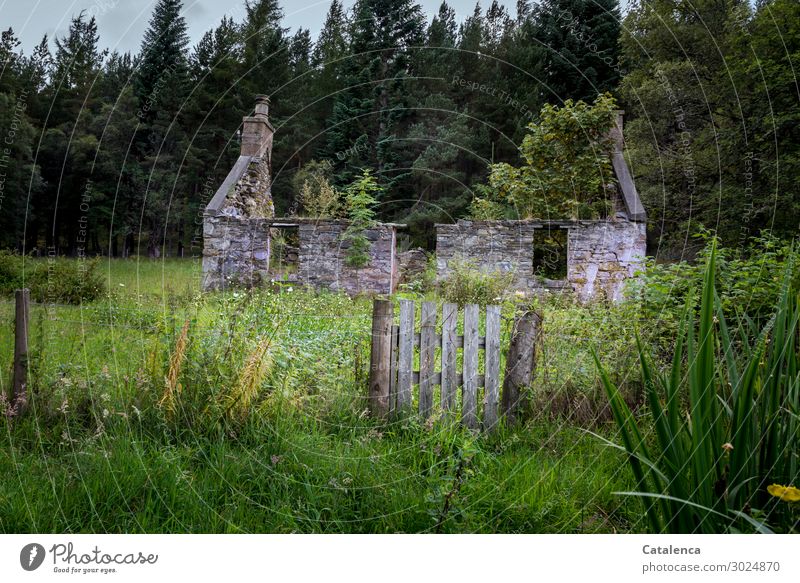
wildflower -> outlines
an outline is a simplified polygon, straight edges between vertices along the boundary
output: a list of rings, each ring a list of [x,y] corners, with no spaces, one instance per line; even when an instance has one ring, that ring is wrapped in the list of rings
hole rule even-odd
[[[773,496],[777,497],[786,502],[800,502],[800,489],[793,486],[784,486],[777,484],[768,485],[767,491]]]

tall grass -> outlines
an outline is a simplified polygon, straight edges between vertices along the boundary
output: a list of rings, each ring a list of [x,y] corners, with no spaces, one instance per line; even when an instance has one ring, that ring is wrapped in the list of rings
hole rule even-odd
[[[595,358],[638,490],[624,494],[641,497],[650,529],[655,532],[710,533],[743,531],[797,531],[798,525],[785,502],[772,498],[765,488],[772,483],[789,484],[798,480],[800,382],[797,338],[800,315],[797,296],[790,292],[794,265],[788,265],[782,292],[770,321],[760,332],[744,317],[732,334],[725,319],[715,283],[715,253],[713,249],[706,265],[698,322],[689,303],[675,345],[671,368],[663,372],[656,371],[641,341],[638,346],[643,381],[654,435],[646,434],[597,358]]]

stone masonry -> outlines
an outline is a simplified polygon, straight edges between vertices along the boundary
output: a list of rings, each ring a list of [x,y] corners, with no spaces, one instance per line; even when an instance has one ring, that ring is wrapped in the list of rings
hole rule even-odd
[[[437,225],[437,277],[442,280],[448,276],[454,261],[466,261],[485,272],[513,273],[513,288],[522,291],[531,291],[548,287],[558,287],[557,282],[544,282],[533,272],[534,232],[538,230],[567,229],[567,284],[581,301],[601,298],[616,301],[622,300],[623,284],[641,267],[646,249],[645,224],[626,221],[562,221],[558,222],[524,221],[460,221],[453,225]]]
[[[348,226],[348,222],[339,220],[315,220],[299,223],[299,248],[298,281],[316,288],[324,288],[343,291],[351,295],[362,293],[373,293],[390,294],[395,290],[398,280],[396,250],[396,233],[397,225],[381,223],[363,233],[371,245],[369,253],[370,259],[366,266],[358,269],[350,267],[346,264],[346,260],[349,243],[341,239]]]

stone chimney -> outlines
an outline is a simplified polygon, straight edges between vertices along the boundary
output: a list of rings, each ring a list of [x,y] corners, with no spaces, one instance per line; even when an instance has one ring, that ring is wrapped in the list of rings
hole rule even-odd
[[[270,162],[274,129],[268,118],[270,99],[265,95],[257,95],[254,115],[244,117],[241,138],[241,156],[263,157],[268,163]]]

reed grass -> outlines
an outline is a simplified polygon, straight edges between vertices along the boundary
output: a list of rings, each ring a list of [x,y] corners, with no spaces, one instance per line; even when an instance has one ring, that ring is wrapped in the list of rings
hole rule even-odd
[[[697,322],[694,308],[689,302],[675,346],[671,367],[663,372],[656,370],[644,344],[637,343],[653,435],[646,434],[647,424],[636,418],[596,356],[596,361],[622,441],[637,488],[624,494],[641,498],[650,530],[655,532],[692,533],[798,531],[798,524],[790,509],[767,492],[767,485],[799,483],[798,458],[800,451],[798,408],[800,402],[798,366],[798,297],[789,291],[795,265],[788,265],[781,297],[768,324],[755,334],[749,321],[742,319],[732,334],[724,315],[715,286],[715,254],[713,250],[707,262]]]

